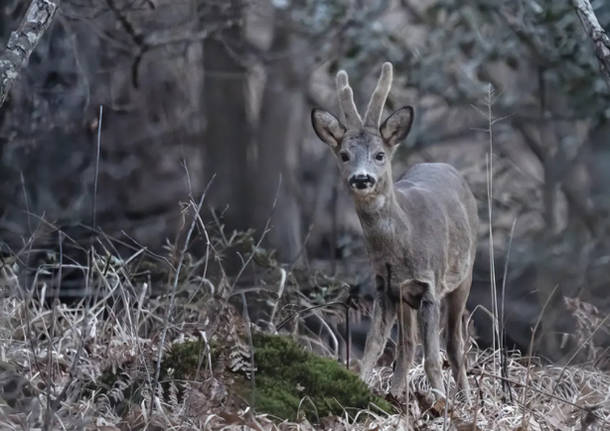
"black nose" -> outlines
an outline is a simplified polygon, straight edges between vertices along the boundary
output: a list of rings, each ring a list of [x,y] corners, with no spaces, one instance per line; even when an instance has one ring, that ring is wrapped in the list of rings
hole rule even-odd
[[[372,176],[364,174],[357,175],[353,175],[349,178],[349,182],[350,186],[359,189],[363,189],[371,187],[375,184],[375,180]]]

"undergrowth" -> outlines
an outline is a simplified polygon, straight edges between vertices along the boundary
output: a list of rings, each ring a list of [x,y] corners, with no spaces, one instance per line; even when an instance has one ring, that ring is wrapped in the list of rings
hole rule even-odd
[[[344,300],[346,282],[317,272],[296,271],[277,263],[250,232],[227,235],[204,225],[192,203],[193,222],[204,238],[204,256],[198,260],[184,247],[168,245],[166,258],[135,248],[122,258],[110,242],[101,241],[84,250],[87,262],[76,262],[52,251],[33,266],[26,250],[0,259],[0,429],[133,430],[145,429],[368,430],[418,429],[539,430],[610,429],[610,375],[597,367],[604,350],[594,346],[593,330],[608,330],[607,321],[598,317],[587,327],[587,307],[580,305],[578,318],[583,321],[582,344],[591,360],[585,365],[551,365],[515,352],[507,356],[505,376],[498,368],[498,351],[480,349],[472,342],[468,370],[473,402],[470,406],[450,396],[441,412],[425,400],[429,390],[421,360],[408,372],[410,400],[385,401],[392,370],[388,367],[377,367],[370,389],[344,365],[343,308],[305,308]],[[88,296],[77,304],[56,301],[58,281],[67,269],[80,272]],[[238,247],[242,258],[244,280],[226,275],[222,259]],[[453,384],[448,366],[442,372],[451,395]],[[151,264],[163,277],[152,278],[145,273]],[[359,314],[352,309],[350,320],[357,320]],[[318,331],[312,331],[312,323],[318,323]],[[349,367],[357,370],[357,359]]]

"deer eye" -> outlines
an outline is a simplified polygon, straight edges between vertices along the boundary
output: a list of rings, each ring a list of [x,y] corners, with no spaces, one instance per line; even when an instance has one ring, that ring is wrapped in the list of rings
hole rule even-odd
[[[385,153],[383,152],[379,152],[375,155],[375,159],[378,161],[383,161],[385,158]]]
[[[347,152],[341,152],[340,155],[341,160],[344,162],[350,161],[349,160],[349,156]]]

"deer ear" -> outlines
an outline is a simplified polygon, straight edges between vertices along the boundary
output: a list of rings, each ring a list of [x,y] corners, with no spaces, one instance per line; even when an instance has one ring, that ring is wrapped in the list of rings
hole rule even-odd
[[[380,126],[380,132],[382,137],[386,144],[393,147],[405,138],[409,132],[414,118],[414,109],[410,106],[405,106],[393,112]]]
[[[331,114],[325,111],[317,109],[313,109],[311,113],[311,118],[313,127],[318,137],[332,148],[336,148],[346,131],[345,127],[340,123],[338,119]]]

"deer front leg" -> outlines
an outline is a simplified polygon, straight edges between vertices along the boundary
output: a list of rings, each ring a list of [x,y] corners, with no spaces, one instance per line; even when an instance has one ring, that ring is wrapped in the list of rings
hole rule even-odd
[[[415,311],[405,303],[398,304],[399,309],[397,313],[399,317],[399,336],[396,348],[396,365],[392,379],[390,392],[397,397],[402,396],[406,387],[406,375],[414,359],[416,338],[417,330],[416,315]]]
[[[370,330],[365,343],[364,353],[361,362],[361,370],[360,374],[361,378],[364,382],[369,383],[372,376],[372,371],[384,349],[395,319],[395,308],[384,287],[384,281],[382,277],[376,276],[377,290],[373,308],[373,312]]]
[[[436,300],[427,298],[425,294],[419,305],[418,314],[418,320],[420,335],[422,340],[424,352],[424,368],[429,382],[432,388],[440,393],[444,393],[441,375],[440,347],[439,336],[440,303]]]

